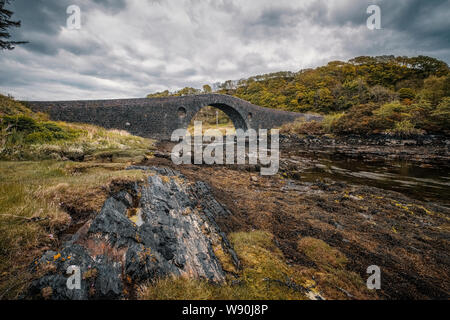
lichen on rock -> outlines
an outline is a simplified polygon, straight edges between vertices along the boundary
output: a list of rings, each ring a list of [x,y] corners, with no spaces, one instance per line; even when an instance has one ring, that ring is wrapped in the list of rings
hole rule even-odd
[[[144,184],[135,183],[133,187],[114,194],[106,200],[100,213],[86,224],[66,242],[58,253],[49,251],[33,264],[35,269],[50,265],[54,266],[44,276],[34,281],[29,290],[29,297],[41,298],[42,292],[53,292],[46,298],[55,299],[115,299],[126,298],[140,282],[171,276],[202,279],[214,282],[221,282],[225,280],[226,273],[219,259],[223,258],[224,253],[237,269],[239,262],[225,235],[216,223],[218,217],[230,215],[229,211],[215,200],[207,184],[202,182],[189,182],[179,172],[164,168],[130,167],[134,170],[144,170],[149,173]],[[68,289],[66,284],[69,276],[67,272],[69,266],[78,266],[81,271],[81,289]],[[214,251],[219,245],[222,249],[221,253],[222,257],[217,257]],[[139,215],[138,223],[135,215]]]

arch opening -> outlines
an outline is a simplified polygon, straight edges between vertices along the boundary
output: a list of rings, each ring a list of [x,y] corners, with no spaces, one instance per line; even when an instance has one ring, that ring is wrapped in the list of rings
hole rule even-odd
[[[177,112],[178,116],[179,119],[183,119],[186,118],[187,114],[187,112],[185,108],[184,107],[180,107]]]
[[[238,111],[231,107],[227,105],[221,104],[210,104],[199,109],[192,117],[189,122],[188,129],[192,134],[193,132],[194,121],[202,121],[203,131],[210,129],[217,129],[221,131],[224,135],[227,133],[234,134],[236,129],[241,129],[247,131],[248,127],[246,122],[242,115]]]

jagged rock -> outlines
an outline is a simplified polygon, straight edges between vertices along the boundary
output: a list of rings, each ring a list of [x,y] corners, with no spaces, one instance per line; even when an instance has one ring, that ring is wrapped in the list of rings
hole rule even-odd
[[[136,184],[131,190],[123,190],[107,199],[100,213],[94,218],[86,223],[63,247],[59,252],[49,251],[34,263],[34,268],[48,270],[47,274],[33,282],[29,291],[29,297],[42,297],[43,291],[49,299],[114,299],[126,297],[129,289],[143,281],[169,275],[202,278],[219,283],[225,279],[225,273],[213,250],[220,247],[231,259],[238,268],[239,261],[226,236],[215,222],[218,217],[231,215],[229,211],[215,200],[208,185],[203,182],[190,183],[180,173],[166,168],[130,167],[129,170],[146,170],[149,174],[146,182],[140,185]],[[82,274],[81,289],[68,289],[66,283],[69,276],[66,272],[69,266],[79,266]]]

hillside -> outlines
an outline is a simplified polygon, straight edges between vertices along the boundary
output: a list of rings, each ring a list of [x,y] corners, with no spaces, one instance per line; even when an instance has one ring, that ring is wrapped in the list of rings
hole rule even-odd
[[[233,95],[260,106],[298,112],[312,112],[329,115],[324,123],[311,125],[299,124],[290,125],[284,130],[304,134],[334,133],[339,134],[355,134],[389,133],[404,135],[428,133],[450,134],[450,79],[449,66],[444,62],[427,56],[409,57],[379,56],[381,57],[357,57],[346,62],[338,61],[329,62],[326,66],[294,72],[281,72],[256,76],[236,81],[226,81],[218,86],[217,93]],[[211,87],[205,85],[202,90],[187,88],[171,93],[167,91],[148,95],[149,98],[172,95],[176,96],[211,92]]]

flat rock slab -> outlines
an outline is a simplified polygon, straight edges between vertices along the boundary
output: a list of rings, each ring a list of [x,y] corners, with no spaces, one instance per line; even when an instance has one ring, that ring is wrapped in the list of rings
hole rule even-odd
[[[221,249],[238,268],[239,262],[225,235],[216,223],[216,218],[230,215],[229,211],[215,200],[208,185],[202,182],[190,182],[178,172],[166,168],[130,167],[129,169],[144,170],[149,173],[145,183],[135,185],[108,198],[99,214],[83,226],[58,252],[49,251],[33,264],[33,268],[47,271],[44,276],[34,281],[29,290],[29,297],[61,300],[114,299],[127,298],[138,283],[167,276],[174,276],[206,279],[213,282],[225,281],[225,272],[215,254],[216,249]],[[66,282],[71,275],[66,273],[70,266],[75,266],[80,268],[81,289],[69,289]]]

